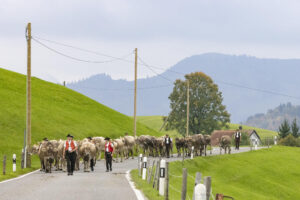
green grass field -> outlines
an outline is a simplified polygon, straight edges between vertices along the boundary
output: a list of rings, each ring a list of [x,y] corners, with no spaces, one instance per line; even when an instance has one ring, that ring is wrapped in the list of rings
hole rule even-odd
[[[155,130],[158,131],[161,127],[163,123],[163,121],[162,116],[138,116],[138,122],[142,123]],[[261,138],[263,138],[278,135],[278,133],[274,131],[258,128],[247,126],[243,125],[243,129],[247,130],[248,129],[255,129]],[[175,130],[165,131],[164,129],[160,132],[163,134],[168,134],[172,137],[176,137],[181,135]],[[237,129],[240,125],[238,124],[229,124],[229,129]]]
[[[122,135],[126,132],[132,135],[133,129],[133,122],[132,118],[122,114],[103,105],[83,95],[60,85],[47,82],[36,78],[32,78],[32,144],[42,140],[45,136],[51,139],[65,139],[68,132],[72,133],[76,139],[81,139],[88,136],[109,136],[114,138]],[[2,172],[2,160],[4,155],[8,156],[7,176],[0,175],[0,180],[6,179],[28,171],[29,170],[19,170],[16,174],[12,174],[11,169],[11,161],[13,153],[17,154],[17,160],[20,161],[21,150],[23,146],[23,137],[26,121],[26,76],[6,70],[0,68],[0,161],[0,168]],[[137,134],[159,135],[159,133],[138,122],[137,127]],[[38,160],[33,158],[33,169],[39,168]],[[19,162],[16,168],[20,168]]]
[[[238,154],[214,156],[210,157],[198,157],[193,160],[186,160],[183,165],[180,161],[170,163],[170,174],[177,176],[182,176],[182,168],[188,168],[188,178],[187,195],[192,199],[193,188],[194,184],[194,179],[196,172],[201,172],[203,176],[212,176],[212,186],[213,194],[220,193],[233,197],[238,200],[289,200],[300,199],[300,173],[299,169],[300,163],[300,148],[292,147],[274,146],[272,148]],[[157,191],[152,189],[152,187],[138,177],[137,170],[133,170],[131,174],[138,188],[142,190],[149,200],[160,199],[164,199],[159,196]],[[180,195],[182,180],[181,178],[170,176],[170,183],[171,187],[169,197],[173,200],[180,199]]]

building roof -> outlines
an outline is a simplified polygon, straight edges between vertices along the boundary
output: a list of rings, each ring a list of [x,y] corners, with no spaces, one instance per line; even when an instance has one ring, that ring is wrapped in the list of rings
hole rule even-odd
[[[235,134],[236,130],[216,130],[212,132],[211,137],[211,142],[213,146],[218,145],[218,140],[216,139],[220,139],[222,136],[227,135],[231,137]],[[259,139],[260,139],[259,135],[257,133],[254,129],[249,129],[251,130],[241,130],[242,133],[247,133],[247,134],[249,138],[252,134],[256,134]]]

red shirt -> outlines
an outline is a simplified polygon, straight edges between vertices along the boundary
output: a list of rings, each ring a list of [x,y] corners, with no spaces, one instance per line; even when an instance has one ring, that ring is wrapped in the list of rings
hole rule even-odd
[[[109,142],[105,144],[105,152],[111,152],[112,154],[113,150],[113,144],[110,142]]]

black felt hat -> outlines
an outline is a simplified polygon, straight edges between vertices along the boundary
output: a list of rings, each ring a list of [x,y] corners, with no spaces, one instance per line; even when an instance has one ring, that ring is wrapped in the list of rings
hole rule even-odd
[[[72,137],[72,138],[74,137],[70,134],[68,134],[67,137]]]
[[[110,138],[108,137],[106,137],[105,140],[110,140]]]
[[[42,139],[44,140],[42,141],[48,141],[48,138],[46,137]]]

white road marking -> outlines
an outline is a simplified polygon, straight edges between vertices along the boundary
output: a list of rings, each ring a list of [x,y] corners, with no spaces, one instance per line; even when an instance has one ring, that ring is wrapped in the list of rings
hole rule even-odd
[[[39,171],[40,169],[34,171],[33,172],[27,173],[23,175],[19,176],[18,177],[6,180],[0,182],[0,184],[9,182],[17,180],[25,177]]]
[[[141,191],[137,189],[136,188],[134,184],[134,182],[132,182],[130,175],[130,171],[132,170],[128,170],[126,173],[125,178],[126,176],[127,181],[128,181],[130,186],[134,192],[138,200],[145,200],[145,199]]]

